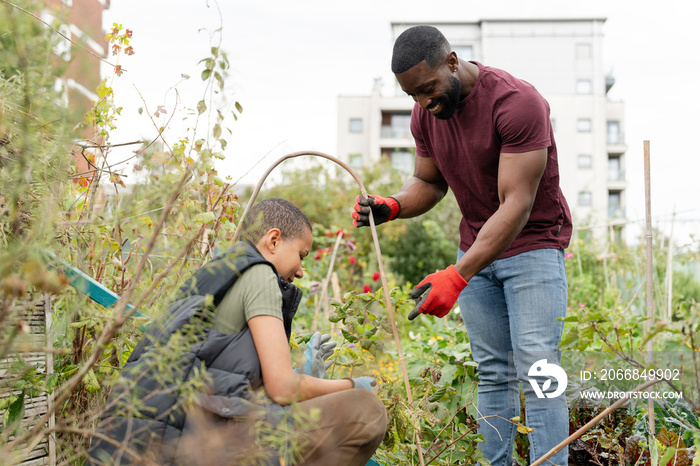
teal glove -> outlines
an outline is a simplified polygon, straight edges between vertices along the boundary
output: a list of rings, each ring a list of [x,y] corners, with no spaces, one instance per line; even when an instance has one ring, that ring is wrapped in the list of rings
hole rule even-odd
[[[353,388],[367,389],[374,392],[373,387],[377,385],[376,381],[373,377],[367,376],[352,378]]]
[[[302,370],[303,375],[304,374],[323,379],[327,369],[334,363],[331,361],[325,362],[332,355],[337,344],[335,341],[330,341],[332,335],[328,334],[322,336],[319,332],[315,332],[311,337],[305,354],[306,360]]]

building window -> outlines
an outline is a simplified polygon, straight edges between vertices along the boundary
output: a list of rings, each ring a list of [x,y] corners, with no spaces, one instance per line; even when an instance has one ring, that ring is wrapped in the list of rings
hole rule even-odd
[[[591,56],[591,44],[587,43],[579,43],[577,44],[576,45],[576,58],[590,58]]]
[[[620,144],[624,142],[620,129],[620,122],[615,120],[608,120],[607,123],[607,144]]]
[[[592,155],[588,154],[579,154],[578,157],[578,168],[581,169],[591,169],[592,167]]]
[[[592,128],[592,123],[590,118],[579,118],[577,124],[577,128],[578,132],[586,133],[591,132]]]
[[[591,94],[592,92],[592,83],[590,79],[578,79],[576,85],[576,93],[579,94]]]
[[[453,51],[455,51],[458,57],[463,60],[474,60],[473,45],[452,45],[451,47]]]
[[[392,168],[393,168],[404,173],[411,173],[414,168],[414,156],[411,152],[405,151],[399,151],[397,150],[390,154]]]
[[[63,37],[59,36],[59,37],[54,44],[53,49],[54,54],[69,62],[71,58],[71,42]],[[50,13],[45,11],[41,13],[41,19],[55,28],[65,37],[71,38],[71,30],[69,25],[65,24],[57,24],[56,18]]]
[[[410,122],[411,114],[384,112],[382,116],[381,138],[411,139]]]
[[[624,209],[622,205],[622,191],[618,190],[611,190],[608,194],[608,218],[625,218],[625,213]]]
[[[583,207],[587,207],[592,205],[592,193],[589,191],[581,191],[578,195],[578,206]]]
[[[622,167],[622,161],[620,156],[615,155],[611,155],[608,159],[608,179],[611,181],[624,181],[625,177],[625,173]]]
[[[362,133],[363,129],[363,120],[359,118],[351,118],[349,122],[349,131],[352,133]]]
[[[414,159],[415,149],[399,148],[383,148],[381,152],[382,154],[382,158],[388,159],[393,169],[395,169],[404,173],[412,173],[414,168]]]
[[[67,109],[69,105],[69,98],[68,89],[65,83],[62,78],[57,78],[54,82],[53,88],[58,96],[57,103]]]
[[[349,154],[348,158],[349,166],[354,169],[358,169],[362,167],[362,154],[360,153],[352,153],[354,154]]]

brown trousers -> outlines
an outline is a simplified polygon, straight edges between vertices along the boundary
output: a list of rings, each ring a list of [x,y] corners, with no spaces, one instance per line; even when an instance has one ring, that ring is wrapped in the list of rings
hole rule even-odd
[[[314,466],[342,465],[365,466],[383,439],[387,426],[387,415],[385,407],[375,394],[366,389],[351,389],[316,398],[299,403],[300,407],[306,411],[319,409],[320,419],[316,426],[306,426],[306,433],[309,439],[308,447],[303,449],[303,465]]]
[[[300,465],[313,466],[365,466],[382,441],[387,428],[387,414],[384,405],[373,392],[363,389],[351,389],[315,398],[298,403],[294,407],[295,419],[292,436],[297,452],[303,459],[294,461],[284,460],[289,455],[284,452],[273,452],[256,431],[254,422],[234,422],[207,426],[203,425],[181,443],[179,450],[185,455],[180,455],[178,464],[195,466],[204,465],[267,465],[270,458],[282,457],[282,466]],[[313,421],[304,422],[305,418]]]

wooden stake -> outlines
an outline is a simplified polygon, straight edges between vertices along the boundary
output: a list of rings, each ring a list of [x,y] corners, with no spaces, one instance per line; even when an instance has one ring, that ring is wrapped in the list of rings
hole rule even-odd
[[[334,297],[339,301],[342,299],[342,295],[339,283],[338,274],[334,271],[331,278],[331,289],[332,287]],[[335,332],[336,323],[331,323],[330,327],[331,335]],[[326,320],[329,316],[329,313],[326,314]]]
[[[320,303],[324,310],[323,314],[326,319],[329,313],[329,302],[328,289],[331,279],[338,249],[340,242],[344,235],[342,232],[338,232],[332,253],[327,276],[321,281]],[[317,319],[318,321],[318,313],[319,307],[318,304],[315,308],[314,319],[312,326],[312,331],[316,331],[318,326]]]
[[[644,170],[645,192],[645,206],[646,228],[645,240],[646,260],[646,296],[647,318],[646,328],[649,333],[654,315],[653,288],[653,236],[652,227],[651,204],[650,169],[650,141],[644,140]],[[648,400],[648,414],[650,435],[655,438],[655,423],[654,402],[651,396]],[[647,363],[651,363],[653,359],[653,343],[651,338],[647,343]]]
[[[673,246],[674,226],[676,213],[675,208],[672,215],[670,231],[668,241],[666,276],[666,299],[665,320],[670,323],[672,316],[672,301],[673,279],[673,259],[674,253]]]

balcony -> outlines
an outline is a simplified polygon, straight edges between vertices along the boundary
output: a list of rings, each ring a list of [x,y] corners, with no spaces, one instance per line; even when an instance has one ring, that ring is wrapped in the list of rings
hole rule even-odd
[[[625,170],[621,169],[611,169],[609,170],[608,171],[608,181],[626,181],[626,177]]]
[[[621,145],[625,144],[625,138],[623,133],[608,133],[607,136],[607,144],[610,145]]]
[[[621,219],[626,218],[626,209],[623,207],[615,205],[611,205],[609,206],[608,207],[608,218],[611,219]]]
[[[409,128],[393,126],[381,126],[380,137],[383,139],[413,139]]]

